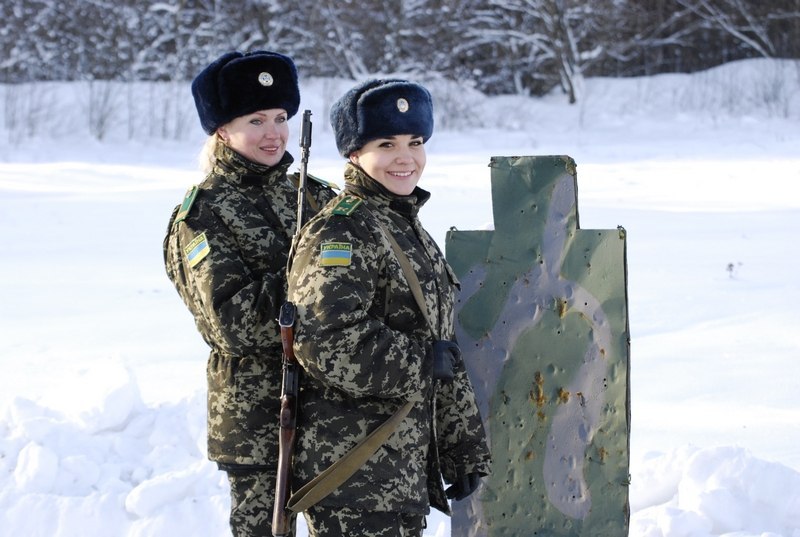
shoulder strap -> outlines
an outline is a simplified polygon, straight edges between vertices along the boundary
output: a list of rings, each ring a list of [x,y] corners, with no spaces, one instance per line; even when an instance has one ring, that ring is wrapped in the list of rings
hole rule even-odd
[[[323,179],[310,173],[306,173],[306,178],[315,182],[325,187],[335,190],[341,190],[339,186],[334,182]],[[287,175],[294,187],[297,188],[299,184],[299,172],[294,172]]]
[[[341,198],[332,211],[333,214],[341,216],[350,216],[358,206],[362,204],[363,200],[355,196],[347,195]]]
[[[307,178],[312,180],[326,187],[330,188],[334,190],[340,190],[340,187],[335,183],[321,178],[313,175],[307,172]]]
[[[193,185],[186,193],[177,213],[173,219],[172,225],[179,223],[187,217],[195,200],[199,189],[197,185]]]
[[[408,401],[394,413],[394,414],[343,456],[292,495],[287,505],[287,509],[295,513],[303,511],[312,506],[332,492],[353,475],[379,448],[391,435],[408,414],[413,405],[413,401]]]
[[[382,222],[377,217],[375,219],[384,236],[388,241],[399,263],[420,311],[425,319],[432,334],[435,339],[439,339],[428,314],[424,299],[423,290],[414,270],[408,258],[392,234]],[[342,198],[333,210],[333,214],[345,216],[349,216],[354,212],[356,208],[362,204],[364,200],[358,196],[348,195]],[[369,207],[368,202],[365,207]]]
[[[404,275],[409,285],[415,300],[422,314],[426,321],[434,339],[439,339],[428,314],[421,285],[409,260],[391,233],[382,222],[377,221],[384,235],[389,242],[401,266]]]
[[[306,510],[324,498],[341,485],[366,463],[369,459],[391,435],[410,411],[414,403],[409,400],[404,403],[393,415],[349,451],[293,494],[287,503],[286,509],[296,513]],[[421,285],[409,260],[391,233],[381,221],[376,220],[383,234],[389,242],[399,262],[417,304],[430,329],[434,339],[438,339],[427,312]],[[343,205],[341,214],[349,216],[363,200],[353,196]]]

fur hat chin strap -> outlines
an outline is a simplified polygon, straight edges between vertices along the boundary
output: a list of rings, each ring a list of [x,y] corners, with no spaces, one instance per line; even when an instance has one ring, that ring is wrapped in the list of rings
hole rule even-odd
[[[334,130],[338,150],[342,156],[347,157],[370,141],[379,138],[404,134],[422,136],[424,141],[428,140],[432,134],[434,124],[432,98],[427,89],[416,83],[398,79],[373,79],[358,85],[347,92],[331,107],[330,120]]]

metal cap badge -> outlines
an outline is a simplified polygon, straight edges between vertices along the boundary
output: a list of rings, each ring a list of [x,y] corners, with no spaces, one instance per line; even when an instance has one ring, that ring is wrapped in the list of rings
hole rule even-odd
[[[270,73],[266,72],[261,72],[258,76],[258,80],[261,85],[267,87],[271,86],[274,82],[274,78]]]

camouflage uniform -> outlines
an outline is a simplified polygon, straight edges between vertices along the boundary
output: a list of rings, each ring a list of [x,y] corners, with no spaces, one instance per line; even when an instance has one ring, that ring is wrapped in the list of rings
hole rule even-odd
[[[351,163],[346,166],[347,190],[322,210],[303,230],[289,274],[289,299],[297,305],[298,319],[295,329],[295,354],[304,368],[295,479],[302,484],[312,479],[378,426],[407,400],[416,401],[414,407],[385,444],[347,481],[308,512],[350,508],[366,512],[384,512],[426,515],[431,505],[449,514],[441,477],[452,483],[459,472],[489,473],[490,457],[474,394],[462,362],[455,364],[456,378],[451,384],[433,386],[430,352],[432,335],[407,283],[397,257],[377,223],[382,222],[408,256],[422,287],[429,316],[441,339],[454,340],[453,312],[455,277],[435,242],[422,227],[416,213],[431,195],[418,187],[410,196],[395,196]]]
[[[267,529],[255,534],[269,535],[277,455],[279,401],[281,385],[281,344],[276,320],[278,309],[285,299],[285,271],[289,249],[296,225],[297,190],[286,174],[294,159],[287,152],[279,164],[271,168],[248,160],[221,143],[216,152],[217,164],[203,182],[189,191],[183,205],[174,209],[164,241],[164,256],[167,273],[194,317],[198,330],[211,349],[207,365],[208,395],[208,457],[229,473],[232,496],[232,526],[241,525],[241,518]],[[311,214],[335,195],[330,189],[308,180],[307,197]],[[255,521],[249,513],[262,512]],[[254,489],[264,490],[263,494],[253,494]]]

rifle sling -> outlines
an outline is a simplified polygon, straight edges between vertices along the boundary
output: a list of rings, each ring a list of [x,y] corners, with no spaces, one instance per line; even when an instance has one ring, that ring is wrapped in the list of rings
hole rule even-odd
[[[377,221],[383,233],[389,242],[401,266],[404,275],[420,310],[428,325],[434,340],[439,339],[429,316],[425,303],[421,285],[409,260],[393,236],[383,223]]]
[[[394,413],[394,414],[343,456],[292,495],[287,505],[287,509],[293,512],[303,511],[312,506],[332,492],[353,475],[379,448],[391,435],[400,423],[407,415],[413,405],[413,401],[408,401]]]
[[[338,460],[294,493],[287,502],[286,509],[296,513],[306,510],[327,496],[353,475],[380,447],[391,435],[414,406],[412,401],[407,401],[389,418]],[[419,308],[436,340],[436,335],[425,306],[422,288],[408,258],[384,224],[378,221],[379,226],[390,244],[399,262]]]

